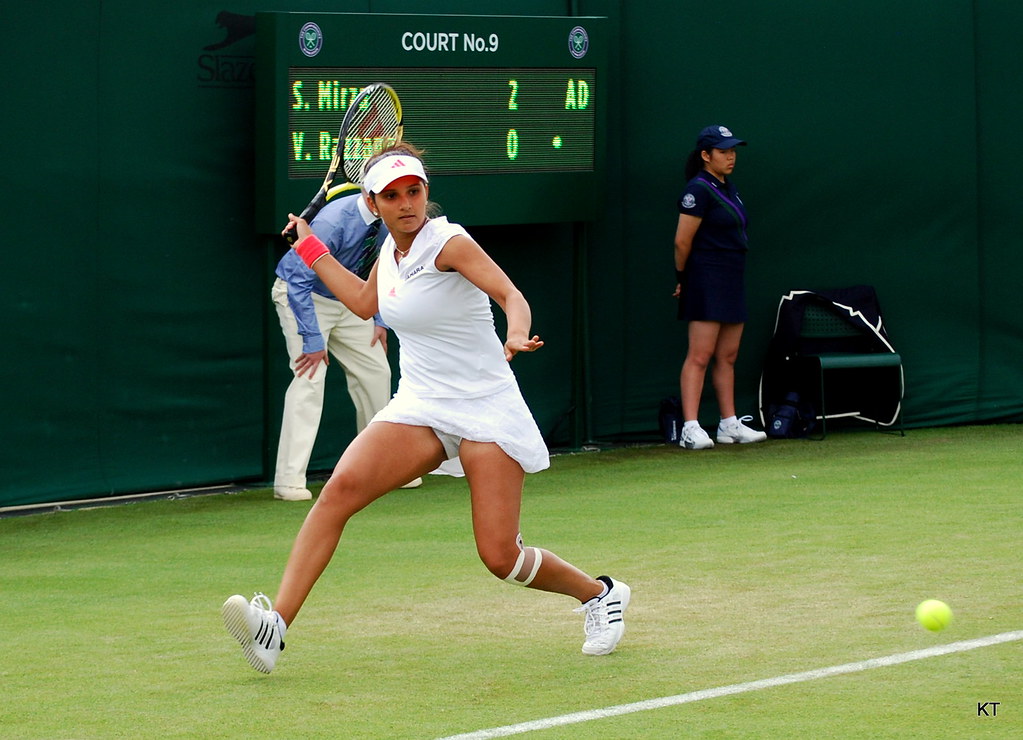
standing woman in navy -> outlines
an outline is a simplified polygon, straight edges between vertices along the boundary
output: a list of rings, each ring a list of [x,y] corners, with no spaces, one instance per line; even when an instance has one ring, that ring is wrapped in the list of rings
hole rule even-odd
[[[681,399],[685,421],[679,444],[686,449],[711,449],[715,444],[698,422],[700,401],[707,369],[713,359],[712,379],[721,418],[716,435],[717,442],[724,444],[758,442],[766,439],[766,434],[749,428],[736,415],[734,396],[734,368],[747,315],[744,286],[744,268],[748,243],[746,211],[735,186],[729,178],[736,164],[736,147],[747,145],[724,126],[709,126],[701,131],[685,166],[686,188],[677,202],[680,214],[674,242],[675,267],[678,284],[674,295],[679,299],[678,319],[688,321],[689,348],[681,370]]]

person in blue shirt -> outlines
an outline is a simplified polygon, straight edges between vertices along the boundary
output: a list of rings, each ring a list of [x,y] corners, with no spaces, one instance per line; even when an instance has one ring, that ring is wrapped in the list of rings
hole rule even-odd
[[[677,283],[674,296],[679,299],[678,318],[688,321],[688,351],[682,367],[680,381],[684,424],[678,444],[685,449],[710,449],[715,444],[699,423],[699,407],[707,370],[713,360],[712,378],[721,416],[716,435],[717,442],[723,444],[759,442],[766,439],[766,433],[749,428],[743,423],[753,417],[737,418],[734,397],[734,368],[747,315],[744,287],[744,270],[748,241],[746,209],[733,182],[729,178],[736,164],[736,147],[747,145],[725,126],[708,126],[701,131],[686,163],[685,176],[688,182],[678,201],[679,218],[674,243],[674,254]]]
[[[345,371],[348,390],[355,408],[357,430],[361,431],[391,398],[391,372],[387,357],[387,328],[378,315],[369,321],[360,318],[339,302],[307,265],[290,249],[277,266],[272,295],[286,343],[293,377],[286,393],[274,480],[274,498],[287,501],[309,500],[312,496],[306,485],[306,474],[321,418],[327,369],[332,355]],[[338,261],[353,272],[368,276],[388,231],[370,211],[363,197],[357,194],[331,199],[309,225]],[[414,487],[422,483],[420,478],[405,487]]]

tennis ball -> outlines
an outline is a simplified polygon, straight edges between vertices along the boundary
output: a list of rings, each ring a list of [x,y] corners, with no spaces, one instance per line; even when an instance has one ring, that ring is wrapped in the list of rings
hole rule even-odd
[[[934,632],[944,629],[952,620],[952,611],[948,605],[940,600],[931,599],[921,602],[916,608],[916,618],[924,628]]]

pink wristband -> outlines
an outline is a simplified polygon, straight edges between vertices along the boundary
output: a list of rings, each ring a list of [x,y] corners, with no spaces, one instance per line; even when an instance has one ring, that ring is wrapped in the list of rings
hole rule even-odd
[[[316,261],[330,252],[327,246],[314,234],[311,233],[295,244],[293,248],[306,265],[311,268]]]

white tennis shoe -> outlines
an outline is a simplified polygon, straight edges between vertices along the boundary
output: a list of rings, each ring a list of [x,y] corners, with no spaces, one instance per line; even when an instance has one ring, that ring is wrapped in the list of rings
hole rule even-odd
[[[246,659],[253,668],[264,673],[271,673],[284,647],[277,620],[277,615],[273,612],[270,600],[263,593],[257,593],[250,602],[240,595],[231,596],[222,606],[222,615],[225,626],[230,634],[236,638],[241,645]]]
[[[582,648],[584,654],[596,656],[608,654],[614,650],[624,633],[625,628],[623,616],[631,597],[631,588],[627,585],[604,575],[597,578],[608,586],[608,592],[602,597],[592,599],[573,611],[585,613],[584,632],[586,638]]]
[[[721,444],[730,444],[734,443],[743,444],[761,442],[767,440],[767,434],[762,431],[757,431],[746,426],[743,422],[752,420],[753,416],[744,416],[727,424],[723,421],[719,423],[716,435],[717,442]]]
[[[684,427],[680,435],[679,444],[682,448],[697,450],[714,448],[714,443],[705,430],[699,426]]]

